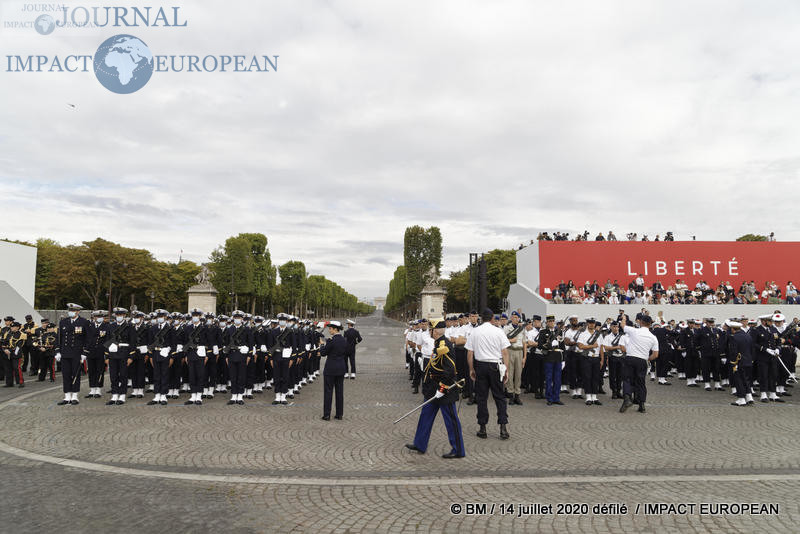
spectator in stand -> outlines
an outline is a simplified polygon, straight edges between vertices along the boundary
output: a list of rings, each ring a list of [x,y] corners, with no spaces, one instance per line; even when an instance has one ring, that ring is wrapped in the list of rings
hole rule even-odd
[[[774,232],[770,232],[768,239],[769,242],[773,242],[776,241],[774,234]]]
[[[615,235],[612,231],[609,231],[606,239],[609,241],[617,241],[617,239]]]
[[[793,304],[797,303],[800,304],[800,300],[798,300],[798,294],[797,290],[790,280],[789,282],[788,280],[786,288],[786,304]]]
[[[606,240],[602,233],[598,233],[598,234],[595,239],[595,241],[604,241]]]
[[[644,279],[640,273],[639,273],[634,281],[635,289],[635,291],[639,292],[643,292],[644,290],[644,286],[645,282]]]

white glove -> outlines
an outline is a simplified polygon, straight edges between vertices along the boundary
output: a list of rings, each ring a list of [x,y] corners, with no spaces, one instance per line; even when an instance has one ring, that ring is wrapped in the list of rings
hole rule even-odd
[[[772,355],[777,356],[779,353],[780,352],[776,349],[767,349],[767,352]]]
[[[417,361],[420,368],[423,368],[423,360],[421,356],[417,358]]]
[[[722,358],[721,360],[722,364],[726,364],[727,362],[727,358]]]
[[[81,363],[84,363],[85,362],[87,358],[86,359],[86,355],[82,354],[81,357]]]
[[[498,365],[498,369],[500,376],[500,380],[502,381],[506,375],[507,371],[507,367],[504,363],[499,363]]]
[[[61,355],[60,353],[56,353],[54,357],[56,362],[60,362],[61,360]]]
[[[170,352],[170,351],[169,347],[165,347],[160,350],[160,355],[163,357],[168,357]]]
[[[562,361],[561,364],[561,369],[563,370],[565,367],[565,361]]]
[[[178,344],[176,348],[176,352],[182,352],[183,350],[183,346],[182,344]]]
[[[112,343],[109,347],[108,349],[110,353],[116,353],[118,350],[118,345],[114,343]]]
[[[267,352],[267,348],[266,345],[262,344],[260,347],[260,351],[263,352]]]
[[[437,390],[434,396],[434,398],[439,398],[444,397],[445,394],[442,391],[438,390]]]
[[[143,346],[139,346],[138,349],[141,354],[146,354],[147,352],[147,346],[145,345],[141,345]]]
[[[558,347],[558,345],[559,345],[557,340],[553,340],[551,344],[552,347]]]
[[[212,347],[212,351],[214,355],[218,355],[219,353],[219,349],[218,345],[215,345]]]
[[[206,347],[204,346],[198,346],[196,351],[198,356],[201,357],[206,357]]]
[[[248,350],[249,350],[247,346],[240,346],[239,349],[240,353],[243,354],[247,354]]]

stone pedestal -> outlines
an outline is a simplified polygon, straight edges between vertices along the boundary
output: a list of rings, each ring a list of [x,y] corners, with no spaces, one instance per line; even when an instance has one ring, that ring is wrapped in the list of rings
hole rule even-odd
[[[446,297],[446,290],[437,285],[429,285],[424,287],[421,293],[421,305],[420,316],[427,318],[444,318],[444,305]]]
[[[210,312],[216,314],[217,296],[218,292],[214,287],[209,284],[201,284],[190,287],[187,291],[188,297],[188,309],[198,308],[204,312]]]

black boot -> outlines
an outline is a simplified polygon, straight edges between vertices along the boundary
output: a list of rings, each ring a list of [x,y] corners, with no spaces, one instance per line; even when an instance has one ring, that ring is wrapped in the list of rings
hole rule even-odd
[[[645,408],[645,404],[644,402],[640,402],[639,405],[638,412],[643,413],[647,412],[646,411]]]
[[[521,405],[523,404],[521,400],[519,395],[517,394],[518,395],[514,395],[513,404],[522,406]]]
[[[414,394],[418,394],[419,392],[419,390],[417,386],[414,386],[412,392]]]
[[[474,396],[470,396],[468,402],[467,400],[467,405],[474,405],[475,403],[475,398]]]
[[[500,439],[505,440],[509,439],[510,435],[507,430],[506,425],[507,424],[501,424],[500,427]]]
[[[630,396],[626,395],[624,397],[623,403],[620,408],[620,413],[624,413],[629,407],[633,405],[633,403],[631,400]]]
[[[486,428],[485,424],[481,424],[483,425],[480,425],[479,430],[476,435],[480,438],[484,439],[488,437],[487,436]]]

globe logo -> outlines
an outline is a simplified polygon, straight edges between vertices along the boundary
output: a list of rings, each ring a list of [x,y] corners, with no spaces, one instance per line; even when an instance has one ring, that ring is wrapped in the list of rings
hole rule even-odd
[[[37,32],[43,35],[48,35],[53,32],[56,26],[53,17],[48,14],[42,14],[35,19],[34,26]]]
[[[144,87],[150,79],[154,69],[152,53],[144,42],[131,35],[120,34],[109,38],[101,44],[94,55],[93,68],[98,81],[108,90],[118,94],[130,94]]]

